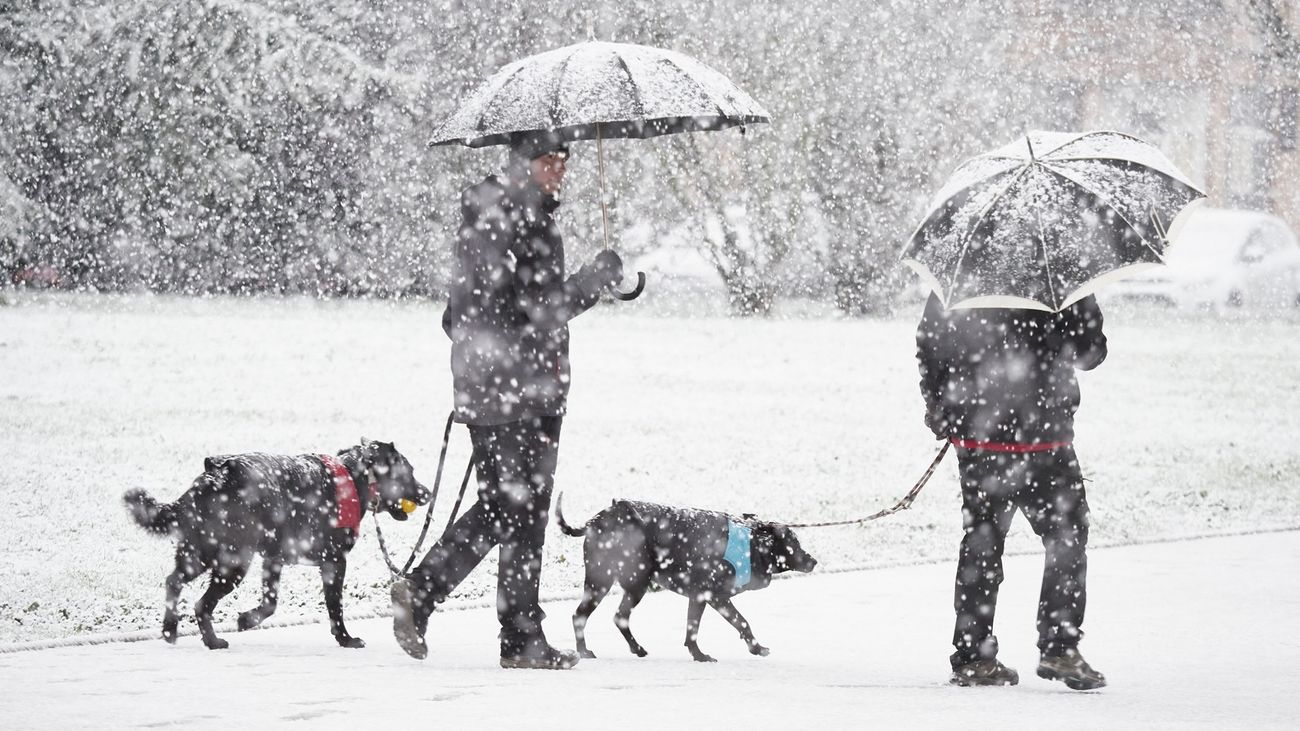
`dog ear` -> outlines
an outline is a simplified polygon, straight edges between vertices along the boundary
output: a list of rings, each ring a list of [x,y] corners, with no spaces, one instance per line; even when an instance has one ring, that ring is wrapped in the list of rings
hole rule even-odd
[[[645,524],[646,522],[644,518],[634,506],[625,503],[624,505],[630,516],[637,524]],[[614,501],[613,505],[618,505],[618,501]]]
[[[361,451],[363,458],[368,461],[373,461],[377,454],[379,447],[379,443],[368,439],[362,436],[361,441]]]

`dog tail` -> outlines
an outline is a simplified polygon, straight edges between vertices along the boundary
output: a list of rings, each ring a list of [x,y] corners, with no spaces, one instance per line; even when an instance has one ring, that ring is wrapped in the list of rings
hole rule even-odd
[[[585,536],[586,532],[587,524],[577,528],[570,526],[564,519],[561,506],[562,502],[562,492],[557,496],[555,508],[555,514],[557,523],[560,529],[564,534],[575,537]]]
[[[135,521],[142,527],[153,533],[161,535],[167,535],[177,526],[176,509],[173,504],[160,504],[143,489],[133,489],[123,495],[123,500]]]

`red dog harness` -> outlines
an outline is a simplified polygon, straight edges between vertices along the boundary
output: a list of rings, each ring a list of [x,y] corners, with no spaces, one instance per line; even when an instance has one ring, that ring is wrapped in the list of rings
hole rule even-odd
[[[356,484],[345,466],[336,456],[322,454],[317,456],[333,476],[336,490],[337,515],[330,520],[333,527],[348,528],[359,535],[362,512],[361,499]],[[367,503],[370,497],[368,493]]]
[[[971,450],[979,450],[1008,453],[1032,453],[1048,451],[1064,447],[1070,446],[1071,442],[1016,443],[998,442],[989,442],[956,438],[952,438],[950,443],[960,448]]]

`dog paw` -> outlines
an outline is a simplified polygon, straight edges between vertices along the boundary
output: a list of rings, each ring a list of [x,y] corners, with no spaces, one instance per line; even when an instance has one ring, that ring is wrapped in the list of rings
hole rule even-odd
[[[362,639],[353,637],[337,637],[338,644],[342,647],[356,649],[364,648],[366,645]]]
[[[699,662],[704,662],[709,663],[718,662],[715,658],[706,654],[700,653],[693,656],[694,661]]]
[[[770,649],[764,646],[757,644],[755,644],[749,647],[750,654],[766,657],[770,654]]]
[[[648,652],[642,647],[638,646],[638,647],[633,648],[632,652],[639,658],[643,658],[647,656]]]
[[[237,621],[237,627],[238,631],[244,631],[252,629],[256,627],[260,624],[260,619],[255,616],[251,613],[246,613],[239,614]]]
[[[166,643],[174,645],[177,640],[177,633],[175,629],[169,630],[165,629],[162,634],[162,638]]]
[[[586,649],[583,649],[578,651],[579,656],[584,659],[596,659],[597,657],[594,652]]]
[[[210,641],[206,640],[203,642],[207,648],[211,650],[223,650],[229,647],[228,641],[220,638],[215,638]]]

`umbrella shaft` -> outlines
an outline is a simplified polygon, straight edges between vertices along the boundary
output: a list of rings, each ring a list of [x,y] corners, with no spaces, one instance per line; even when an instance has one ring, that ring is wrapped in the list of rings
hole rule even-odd
[[[603,142],[599,122],[596,125],[596,138],[598,150],[598,171],[600,194],[600,201],[602,212],[602,220],[604,249],[609,250],[608,215],[606,201],[604,172],[603,159]]]

